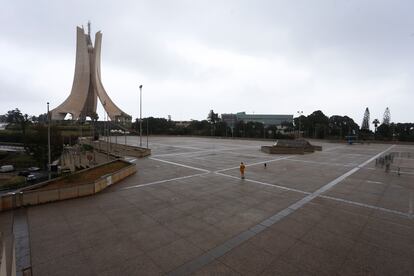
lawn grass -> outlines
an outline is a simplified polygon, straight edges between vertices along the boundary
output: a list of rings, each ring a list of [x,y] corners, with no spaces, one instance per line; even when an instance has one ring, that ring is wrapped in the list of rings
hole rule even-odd
[[[121,161],[117,161],[111,163],[82,171],[80,171],[74,174],[54,180],[50,183],[40,188],[45,190],[59,188],[68,187],[76,185],[80,185],[92,183],[98,179],[102,176],[115,172],[125,167],[129,166],[129,164],[125,162]]]

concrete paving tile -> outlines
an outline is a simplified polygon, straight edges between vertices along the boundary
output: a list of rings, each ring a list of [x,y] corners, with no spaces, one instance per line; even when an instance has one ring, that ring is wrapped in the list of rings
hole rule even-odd
[[[285,261],[297,267],[302,267],[308,271],[312,273],[316,273],[319,275],[333,275],[339,270],[346,259],[345,256],[339,257],[330,253],[326,251],[310,245],[299,241],[284,254],[280,257]]]
[[[229,267],[222,263],[218,261],[214,261],[209,264],[203,267],[199,270],[191,274],[197,276],[221,275],[227,275],[232,276],[241,275],[241,274],[233,270]]]
[[[145,202],[150,201],[156,199],[152,194],[140,188],[137,188],[135,189],[121,190],[122,194],[121,193],[122,198],[127,199],[128,199],[128,201],[132,203],[139,202]],[[118,191],[115,192],[118,193]]]
[[[33,275],[63,275],[61,276],[68,275],[93,275],[93,272],[89,263],[88,259],[78,252],[73,254],[57,257],[50,261],[41,264],[33,265],[32,270]]]
[[[44,226],[51,226],[48,228],[58,227],[59,225],[66,224],[66,221],[62,214],[58,216],[55,215],[43,214],[39,212],[33,212],[29,210],[31,210],[29,207],[27,214],[28,223],[33,230],[37,228],[47,228]]]
[[[54,205],[58,208],[50,208],[50,204],[42,204],[40,205],[32,206],[28,208],[27,213],[28,217],[32,217],[35,219],[42,220],[44,221],[49,219],[52,218],[58,219],[63,218],[62,212],[59,208],[58,206],[60,206],[58,204]]]
[[[219,222],[214,225],[219,228],[223,233],[230,235],[236,235],[242,232],[259,223],[262,220],[257,220],[254,218],[247,218],[240,215],[233,215],[227,219]]]
[[[202,254],[203,254],[203,251],[191,243],[183,239],[179,239],[167,245],[152,251],[148,252],[147,254],[153,261],[156,264],[165,272],[168,272],[177,268],[183,264],[191,260],[196,258]]]
[[[386,221],[391,223],[395,223],[403,225],[414,228],[414,220],[407,217],[398,216],[394,214],[389,213],[379,210],[374,210],[372,213],[372,217],[375,218]]]
[[[362,225],[353,224],[331,216],[324,219],[319,223],[315,225],[316,228],[321,230],[326,231],[338,236],[342,236],[350,240],[356,240],[359,236],[364,226]]]
[[[273,198],[260,203],[253,207],[267,211],[270,214],[274,214],[286,208],[298,200],[294,199],[296,198],[278,197],[277,198]]]
[[[313,228],[313,229],[300,238],[300,240],[311,245],[321,249],[325,250],[331,254],[336,255],[340,257],[346,257],[350,250],[354,246],[355,242],[342,236],[335,235],[331,233],[318,228]]]
[[[80,244],[77,239],[72,235],[63,235],[58,239],[40,240],[32,238],[31,237],[30,241],[31,261],[33,265],[41,264],[52,260],[59,257],[73,254],[77,252],[78,254],[81,250]]]
[[[99,268],[95,270],[105,270],[109,269],[123,263],[124,260],[136,257],[138,258],[143,255],[143,251],[141,249],[138,244],[125,237],[120,238],[111,240],[107,240],[105,243],[98,244],[93,247],[84,250],[83,253],[89,260],[93,267]]]
[[[260,275],[267,276],[305,276],[316,275],[304,270],[302,266],[296,267],[293,265],[285,261],[281,260],[278,259],[269,264],[266,268]]]
[[[131,234],[129,237],[133,242],[137,244],[138,248],[144,251],[148,251],[156,249],[168,244],[180,238],[180,236],[171,230],[166,227],[160,226],[155,226],[157,227],[148,228],[138,232]]]
[[[134,218],[143,214],[139,209],[133,207],[135,206],[131,205],[130,205],[126,208],[112,209],[105,209],[103,210],[103,214],[111,221],[116,224],[117,223],[121,223],[127,221],[129,221]]]
[[[249,242],[244,242],[239,246],[235,248],[217,260],[225,264],[234,270],[244,275],[257,275],[261,272],[274,260],[274,256],[262,249],[254,245]]]
[[[331,209],[331,213],[326,217],[328,218],[332,218],[340,220],[340,221],[360,226],[362,226],[366,225],[370,217],[369,216],[364,214],[365,213],[354,212],[350,212],[347,210],[343,210],[341,207],[343,206],[338,206],[340,207],[335,207]],[[365,207],[360,207],[361,210]]]
[[[375,212],[373,209],[354,205],[348,203],[338,202],[338,203],[334,209],[333,207],[331,211],[338,210],[346,212],[353,214],[357,214],[361,216],[371,216],[372,213]]]
[[[137,208],[145,214],[146,213],[148,213],[156,211],[170,206],[172,205],[168,202],[159,199],[155,199],[150,201],[144,202],[137,202],[134,204],[136,207]]]
[[[105,242],[115,238],[115,239],[122,236],[122,233],[117,231],[117,229],[113,226],[107,228],[92,232],[90,231],[74,231],[73,234],[78,242],[79,242],[79,246],[83,249],[86,249],[97,245],[98,244],[105,243]]]
[[[263,201],[264,200],[260,198],[256,198],[254,195],[248,196],[244,196],[244,195],[237,198],[236,197],[236,202],[239,202],[243,204],[247,205],[251,207],[253,207],[262,203]]]
[[[195,217],[199,218],[205,222],[212,225],[220,222],[221,221],[226,219],[231,216],[231,215],[220,210],[216,208],[209,207],[201,211],[191,214]]]
[[[403,237],[408,239],[414,241],[414,225],[411,226],[407,224],[401,223],[400,222],[402,221],[390,221],[388,220],[375,217],[371,217],[368,221],[366,225],[367,228],[374,230],[381,231],[379,232],[391,233],[395,235]]]
[[[112,186],[99,195],[28,208],[29,224],[35,263],[34,270],[42,274],[60,275],[49,269],[49,256],[61,256],[82,255],[89,265],[85,270],[87,275],[158,275],[178,266],[166,257],[183,252],[182,261],[191,261],[201,250],[205,252],[214,248],[220,248],[215,257],[224,252],[238,269],[254,273],[260,271],[267,275],[334,275],[341,271],[342,275],[355,274],[367,267],[361,259],[371,266],[381,268],[373,271],[377,274],[410,275],[409,261],[414,258],[407,237],[414,226],[413,220],[373,209],[360,207],[326,198],[318,197],[258,234],[247,230],[258,223],[258,218],[265,219],[274,215],[306,195],[214,174],[187,178],[144,187],[120,190],[124,187],[199,173],[198,171],[146,158],[136,160],[139,172],[122,182]],[[295,157],[304,161],[347,164],[352,167],[331,166],[322,164],[285,161],[270,162],[265,172],[262,164],[248,167],[247,172],[248,178],[255,180],[312,192],[388,147],[384,145],[356,145]],[[192,166],[218,170],[237,166],[242,158],[247,164],[281,156],[269,156],[258,151],[263,142],[258,141],[156,136],[154,140],[153,154],[194,152],[190,155],[173,155],[158,158]],[[407,210],[406,191],[400,188],[408,181],[379,171],[361,169],[334,187],[330,195],[397,210]],[[236,272],[233,268],[216,260],[200,269],[201,275],[218,273],[229,274]],[[248,241],[229,251],[223,246],[239,233],[250,233]],[[146,255],[149,251],[164,258],[164,271]],[[223,172],[229,175],[239,176],[238,168]],[[76,275],[79,270],[68,265],[68,274]],[[195,246],[197,253],[187,253],[188,244]],[[359,243],[370,249],[365,253],[357,248]],[[380,187],[366,180],[387,183]],[[196,149],[217,151],[211,152],[195,153]],[[339,145],[323,143],[324,149]],[[348,266],[344,267],[346,252],[349,247],[347,262]],[[174,146],[195,147],[191,150]],[[76,259],[68,262],[75,264],[81,262]],[[372,254],[379,256],[373,261]],[[337,251],[345,253],[338,256]],[[205,261],[194,264],[203,265]],[[339,266],[343,270],[335,270]]]
[[[339,275],[414,275],[414,267],[413,258],[395,255],[378,247],[363,242],[357,244],[350,253],[348,258],[339,271]]]
[[[375,206],[377,206],[382,196],[381,195],[377,195],[365,193],[356,193],[358,192],[349,194],[343,198],[343,199],[356,202],[370,205]]]
[[[150,217],[159,223],[164,223],[175,220],[179,219],[188,215],[188,213],[179,210],[171,207],[165,207],[167,208],[160,209],[153,212],[147,212],[146,215]]]
[[[387,209],[394,210],[406,213],[410,212],[409,211],[409,201],[410,201],[409,197],[406,192],[404,196],[399,196],[383,195],[377,204],[377,206]]]
[[[308,226],[313,226],[319,223],[326,217],[327,217],[327,213],[325,212],[321,212],[318,210],[313,210],[309,208],[307,208],[307,204],[289,216],[290,218],[295,220],[300,223],[304,223],[310,225]]]
[[[291,218],[289,216],[284,218],[275,224],[271,226],[270,225],[270,229],[276,230],[276,231],[284,233],[289,236],[293,238],[297,239],[301,237],[312,229],[313,225],[310,225],[306,223],[300,222]]]
[[[177,234],[183,237],[187,236],[199,230],[204,229],[212,225],[210,225],[204,222],[204,221],[193,216],[187,216],[171,221],[162,224],[166,227]]]
[[[216,227],[212,226],[209,226],[209,227],[196,231],[186,237],[185,239],[189,241],[205,251],[207,251],[223,243],[231,237],[231,236],[227,234],[228,235],[225,234]]]
[[[377,229],[365,228],[362,232],[359,238],[360,241],[366,242],[384,249],[399,255],[408,256],[414,256],[414,241],[413,237],[414,233],[412,233],[409,236],[397,235],[391,232],[381,231]]]
[[[217,208],[223,212],[228,213],[226,214],[232,215],[236,213],[241,212],[250,208],[248,205],[239,202],[233,201],[223,201],[223,202],[217,205],[216,208]]]
[[[256,192],[251,195],[253,197],[261,200],[262,201],[273,200],[276,196],[273,192],[265,191],[267,190],[258,189]]]
[[[198,200],[192,200],[185,202],[171,205],[172,207],[184,212],[191,213],[196,213],[204,211],[205,209],[209,207],[209,205],[207,202]]]
[[[63,221],[58,220],[60,221],[52,221],[48,223],[43,224],[42,226],[38,225],[36,227],[32,227],[30,220],[28,225],[29,227],[29,233],[33,236],[32,240],[38,242],[46,242],[52,240],[52,241],[58,239],[63,236],[67,236],[71,235],[72,232],[67,222],[63,220]]]
[[[276,257],[284,253],[295,244],[298,240],[287,235],[282,232],[270,229],[268,229],[263,231],[249,240],[249,242],[258,247],[262,248]]]
[[[105,269],[101,267],[95,268],[95,274],[100,276],[109,275],[107,276],[118,275],[138,275],[159,276],[164,275],[163,271],[148,257],[145,255],[139,255],[141,256],[136,256],[130,259],[122,261],[122,264],[111,267]]]
[[[75,218],[67,219],[68,224],[70,228],[74,231],[82,231],[93,232],[105,229],[110,227],[114,225],[113,224],[101,211],[101,213],[97,213],[92,215],[84,216],[80,218]]]
[[[98,215],[101,211],[98,205],[94,205],[86,207],[82,207],[76,206],[76,200],[77,199],[73,200],[72,204],[75,205],[73,209],[69,206],[63,208],[59,207],[64,218],[68,221],[73,221],[79,219],[83,219],[86,217],[92,217]]]
[[[237,215],[241,217],[247,221],[250,221],[254,223],[255,224],[257,224],[263,220],[269,217],[267,212],[258,208],[252,208],[248,209],[238,213]]]

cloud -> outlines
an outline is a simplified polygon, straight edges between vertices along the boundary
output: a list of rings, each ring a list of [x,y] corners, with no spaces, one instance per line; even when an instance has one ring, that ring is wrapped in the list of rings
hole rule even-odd
[[[386,107],[390,107],[393,121],[414,121],[409,111],[414,98],[412,93],[414,68],[412,64],[414,40],[413,33],[414,18],[410,14],[414,7],[412,1],[355,1],[302,0],[296,1],[195,1],[184,0],[174,1],[51,1],[42,0],[34,2],[8,0],[4,3],[0,12],[0,51],[8,54],[0,60],[0,93],[5,100],[0,102],[0,112],[19,107],[25,112],[36,114],[43,112],[45,101],[49,100],[57,105],[67,97],[72,85],[75,56],[75,27],[92,20],[92,31],[103,30],[102,71],[103,83],[109,94],[122,109],[136,117],[138,113],[138,84],[144,84],[144,115],[165,117],[170,114],[174,120],[205,119],[210,108],[222,113],[242,111],[260,113],[280,113],[295,114],[298,109],[308,114],[319,108],[328,115],[348,115],[360,123],[366,106],[370,107],[372,117],[381,117]],[[13,96],[5,97],[12,90]]]

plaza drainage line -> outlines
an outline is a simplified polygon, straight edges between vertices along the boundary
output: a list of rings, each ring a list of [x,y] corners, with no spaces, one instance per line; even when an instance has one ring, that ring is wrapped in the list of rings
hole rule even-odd
[[[165,183],[168,182],[178,180],[180,180],[193,177],[205,175],[211,173],[209,172],[204,172],[206,173],[202,173],[191,175],[180,177],[169,179],[152,182],[143,184],[140,184],[132,186],[125,187],[119,190],[126,190],[130,189],[143,187],[148,186]]]
[[[274,159],[263,161],[253,163],[249,164],[245,164],[246,167],[262,164],[267,163],[283,160],[294,157],[292,156],[294,155],[289,155],[291,156],[287,156]],[[239,168],[239,166],[235,167],[233,167],[225,169],[223,169],[215,171],[215,173],[219,173],[221,172]]]
[[[240,149],[252,148],[254,147],[236,147],[238,148],[233,148],[215,149],[208,149],[197,151],[190,152],[172,153],[160,154],[152,155],[152,157],[161,157],[176,156],[189,155],[193,154],[206,153],[216,152],[231,151],[236,151]],[[253,148],[257,148],[256,146]]]
[[[303,194],[310,194],[310,192],[308,192],[292,188],[284,187],[286,186],[281,186],[274,184],[267,183],[254,180],[245,178],[243,181],[251,182],[254,183],[258,184],[275,188],[277,188],[289,191],[296,192]],[[219,172],[215,172],[215,174],[235,179],[240,180],[240,177],[238,177],[221,173]]]
[[[325,165],[332,166],[350,167],[352,167],[356,165],[344,164],[338,163],[320,162],[308,160],[306,160],[294,159],[290,158],[285,160],[288,160],[286,161],[299,162],[313,164]]]
[[[209,170],[198,168],[187,165],[182,164],[170,161],[168,161],[156,158],[150,157],[149,159],[157,161],[166,163],[174,165],[183,167],[192,169],[202,171],[207,173],[210,172]]]
[[[228,240],[222,244],[208,251],[208,252],[168,273],[170,276],[191,274],[206,265],[230,251],[241,244],[279,221],[297,210],[312,200],[333,187],[348,177],[356,172],[361,168],[394,147],[393,145],[372,157],[346,173],[338,177],[322,187],[298,201],[292,204],[285,209],[279,212],[265,220],[245,231]]]
[[[31,262],[30,245],[29,232],[27,218],[27,208],[20,208],[13,211],[13,233],[15,242],[16,266],[16,275],[23,275],[23,271],[31,271]]]
[[[397,215],[408,218],[411,218],[411,214],[385,208],[371,205],[357,202],[339,198],[328,196],[323,195],[319,195],[320,198],[322,198],[337,201],[349,204],[367,208],[381,211],[394,214]]]

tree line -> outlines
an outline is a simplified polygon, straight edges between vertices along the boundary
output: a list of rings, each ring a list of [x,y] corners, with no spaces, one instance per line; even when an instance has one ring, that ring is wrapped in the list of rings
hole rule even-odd
[[[361,128],[352,118],[345,116],[335,115],[328,117],[320,110],[315,111],[307,116],[304,115],[294,118],[293,123],[287,122],[283,122],[280,126],[270,125],[265,125],[259,122],[249,122],[239,121],[231,126],[222,120],[219,115],[211,109],[205,120],[193,120],[186,122],[179,122],[161,118],[148,117],[143,119],[142,123],[143,133],[151,135],[181,135],[204,136],[236,137],[243,138],[289,139],[299,136],[306,138],[329,139],[346,139],[350,136],[358,137],[358,139],[371,140],[385,140],[414,141],[414,123],[392,123],[385,121],[381,125],[377,119],[372,122],[375,126],[375,130],[371,131],[369,127]],[[47,117],[45,113],[38,116],[30,116],[26,114],[22,114],[19,109],[14,109],[0,116],[0,122],[9,123],[9,128],[20,129],[23,136],[27,136],[25,133],[27,128],[39,128],[47,122]],[[137,119],[130,126],[131,131],[139,132],[139,120]]]

